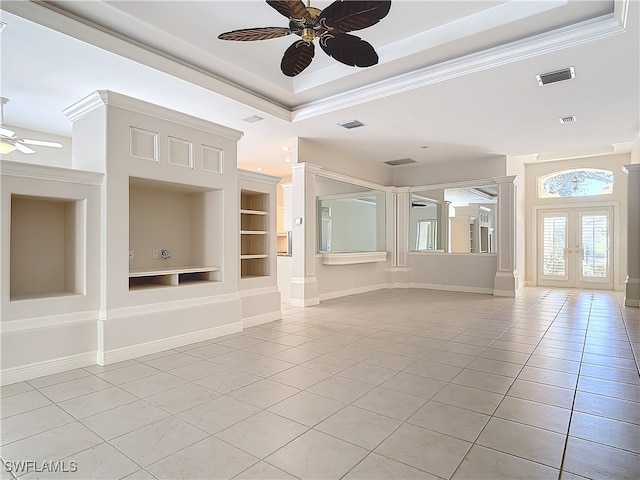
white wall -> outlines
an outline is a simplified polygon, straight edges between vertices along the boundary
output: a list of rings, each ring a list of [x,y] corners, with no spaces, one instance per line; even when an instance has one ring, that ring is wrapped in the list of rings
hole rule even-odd
[[[494,156],[483,159],[454,161],[456,162],[443,162],[424,164],[414,164],[405,166],[393,167],[393,185],[400,187],[405,186],[411,186],[432,185],[504,176],[506,172],[506,156]]]
[[[332,172],[339,173],[382,185],[391,185],[392,181],[392,172],[391,167],[385,164],[375,164],[365,159],[348,156],[329,145],[305,138],[298,138],[298,158],[297,163],[310,163],[321,167]]]

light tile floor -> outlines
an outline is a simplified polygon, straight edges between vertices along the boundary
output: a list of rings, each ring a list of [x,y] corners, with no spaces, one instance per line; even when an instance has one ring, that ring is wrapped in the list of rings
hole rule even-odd
[[[75,461],[77,473],[32,472],[19,478],[235,479],[304,478],[327,479],[499,479],[640,478],[640,380],[637,361],[640,348],[640,311],[622,306],[620,293],[528,287],[518,299],[423,290],[384,290],[332,300],[307,310],[284,306],[284,319],[227,336],[103,367],[92,366],[2,387],[1,453],[15,468],[18,461],[56,462],[68,470]],[[0,479],[15,478],[3,468]]]

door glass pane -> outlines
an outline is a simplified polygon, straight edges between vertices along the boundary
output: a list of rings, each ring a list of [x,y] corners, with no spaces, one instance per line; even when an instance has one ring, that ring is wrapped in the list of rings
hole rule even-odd
[[[564,251],[566,244],[566,235],[567,219],[562,215],[557,217],[545,217],[543,220],[543,274],[547,276],[566,276],[566,265]]]
[[[581,216],[581,244],[582,250],[581,277],[604,278],[608,276],[608,252],[609,248],[608,241],[608,216],[605,214],[590,214]]]

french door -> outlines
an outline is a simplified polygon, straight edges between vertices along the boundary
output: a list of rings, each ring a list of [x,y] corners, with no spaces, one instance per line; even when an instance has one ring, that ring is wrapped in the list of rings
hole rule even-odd
[[[613,289],[612,248],[612,206],[603,207],[576,207],[538,210],[537,269],[538,285],[549,286],[606,289]]]

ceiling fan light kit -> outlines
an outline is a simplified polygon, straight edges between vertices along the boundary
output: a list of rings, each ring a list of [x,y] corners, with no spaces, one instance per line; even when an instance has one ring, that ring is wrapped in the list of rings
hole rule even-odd
[[[236,41],[255,41],[281,37],[293,34],[301,37],[286,50],[281,62],[281,71],[290,78],[296,76],[309,66],[315,54],[315,46],[313,42],[317,37],[320,46],[326,54],[345,65],[361,67],[377,65],[379,58],[372,45],[359,37],[347,33],[369,27],[377,23],[388,14],[391,4],[390,0],[361,1],[357,0],[347,1],[337,0],[323,10],[303,4],[302,0],[266,0],[269,5],[281,14],[289,19],[289,27],[262,27],[236,30],[219,34],[218,39]]]
[[[4,119],[3,115],[4,111],[4,105],[10,100],[4,97],[0,97],[0,154],[7,154],[17,150],[21,152],[21,153],[30,154],[36,153],[36,150],[32,149],[28,145],[58,148],[62,148],[62,144],[57,142],[28,139],[18,137],[17,133],[4,127]]]

